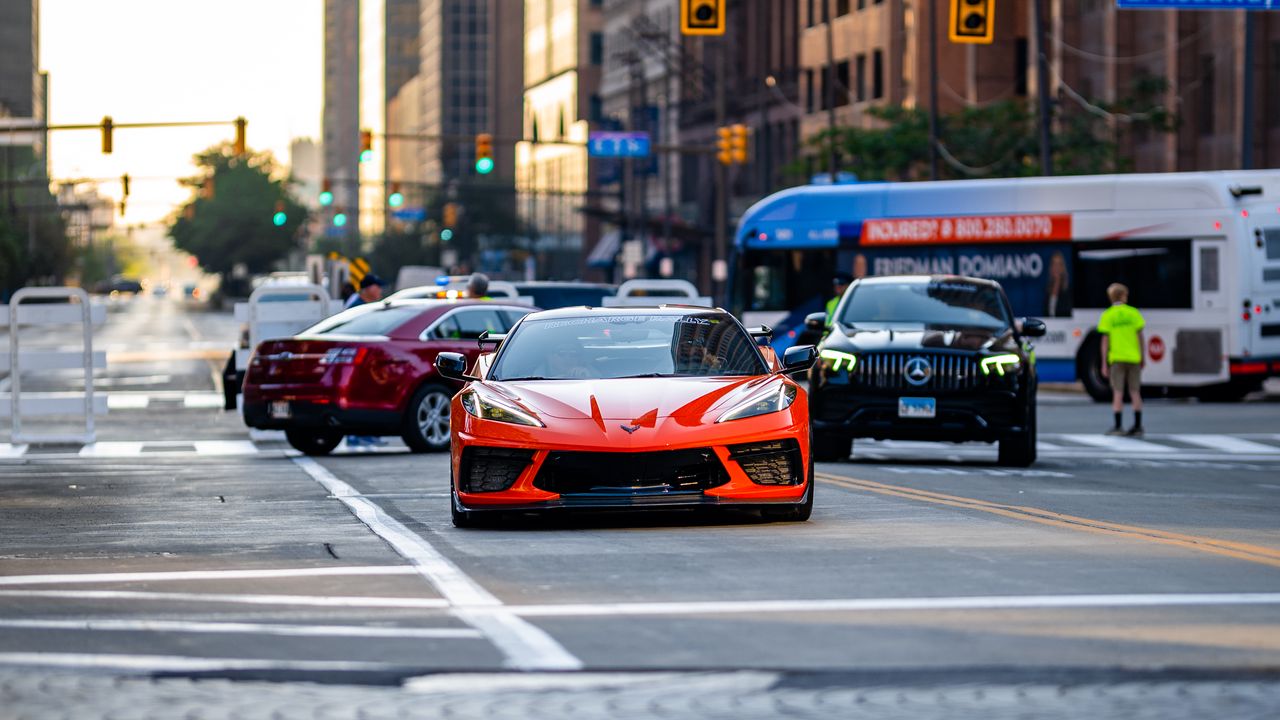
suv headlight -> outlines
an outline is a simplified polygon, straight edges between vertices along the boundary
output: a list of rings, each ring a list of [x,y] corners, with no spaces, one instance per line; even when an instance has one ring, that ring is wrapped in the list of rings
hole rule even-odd
[[[546,427],[533,414],[516,406],[479,393],[474,390],[467,390],[460,398],[461,403],[466,411],[474,417],[499,422],[536,427]]]
[[[1002,354],[983,358],[980,363],[981,370],[984,375],[989,375],[993,372],[1000,376],[1004,376],[1009,372],[1016,372],[1020,369],[1021,363],[1021,358],[1015,354]]]
[[[772,388],[765,393],[756,395],[738,404],[719,417],[716,423],[747,418],[780,411],[789,407],[793,403],[797,393],[796,386],[781,382],[777,388]]]
[[[857,362],[857,356],[853,354],[835,350],[827,349],[823,349],[819,355],[832,372],[839,372],[843,368],[852,372]]]

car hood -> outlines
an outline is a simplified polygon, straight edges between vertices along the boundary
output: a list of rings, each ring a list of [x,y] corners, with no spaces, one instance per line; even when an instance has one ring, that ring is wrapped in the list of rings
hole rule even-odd
[[[772,383],[784,382],[780,376],[761,376],[716,378],[696,377],[528,381],[485,383],[486,387],[508,397],[540,415],[564,419],[623,420],[637,425],[650,426],[659,419],[670,417],[699,424],[709,412],[726,410]]]
[[[979,328],[965,328],[920,326],[888,329],[865,329],[837,325],[823,342],[823,347],[864,351],[905,351],[939,349],[974,351],[1016,351],[1017,345],[1011,331],[995,332]]]

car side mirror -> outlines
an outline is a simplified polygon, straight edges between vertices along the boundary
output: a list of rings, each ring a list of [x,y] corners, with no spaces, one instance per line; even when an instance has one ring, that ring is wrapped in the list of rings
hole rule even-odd
[[[438,354],[434,362],[435,367],[442,377],[463,382],[478,379],[466,374],[467,360],[463,354],[451,352],[443,352]]]
[[[806,329],[818,332],[822,332],[826,329],[827,325],[826,321],[827,317],[825,312],[816,312],[810,314],[805,317],[805,325]]]
[[[1023,318],[1021,321],[1021,335],[1028,337],[1043,337],[1046,333],[1047,329],[1045,323],[1041,320],[1037,318]]]
[[[783,357],[782,373],[793,373],[807,370],[813,366],[817,358],[817,349],[812,345],[805,345],[801,346],[794,346],[786,350]]]

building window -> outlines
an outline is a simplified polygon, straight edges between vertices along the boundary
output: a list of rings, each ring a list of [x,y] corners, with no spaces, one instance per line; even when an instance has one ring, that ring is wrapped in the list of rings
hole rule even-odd
[[[1198,131],[1200,135],[1212,135],[1214,131],[1215,89],[1215,74],[1214,59],[1212,55],[1201,55],[1200,60],[1200,83],[1198,115]]]
[[[857,0],[857,4],[856,6],[858,11],[864,10],[867,6],[867,0]]]
[[[850,11],[850,4],[849,0],[836,0],[836,10],[835,14],[837,17],[847,15]]]
[[[1269,45],[1267,80],[1267,86],[1271,89],[1264,93],[1267,100],[1266,116],[1268,127],[1280,127],[1280,42],[1273,41]]]
[[[815,94],[814,71],[812,68],[804,69],[805,103],[805,108],[807,113],[812,113],[815,109]]]
[[[597,94],[593,94],[589,96],[589,118],[591,123],[596,124],[600,123],[603,119],[604,115],[603,110],[603,102],[601,97]]]
[[[590,64],[597,66],[602,65],[603,61],[604,49],[603,35],[599,32],[593,32],[590,36]]]
[[[862,102],[866,100],[866,58],[865,54],[860,54],[856,56],[856,79],[854,89],[857,102]]]
[[[837,62],[836,83],[834,90],[836,99],[835,103],[836,107],[841,107],[849,104],[850,100],[849,95],[849,82],[850,78],[848,61]]]
[[[872,83],[872,99],[881,99],[884,95],[884,75],[883,52],[878,49],[873,52]]]
[[[815,12],[815,0],[806,0],[807,13],[806,16],[806,27],[811,27],[815,26],[817,22]]]
[[[1025,96],[1029,93],[1028,80],[1028,74],[1031,57],[1029,51],[1029,40],[1024,37],[1018,37],[1015,43],[1015,94],[1019,96]]]

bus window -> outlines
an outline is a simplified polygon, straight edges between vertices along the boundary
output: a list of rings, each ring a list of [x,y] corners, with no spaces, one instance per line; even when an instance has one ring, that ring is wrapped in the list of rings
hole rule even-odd
[[[1218,247],[1200,247],[1200,292],[1220,292],[1219,250]]]
[[[1075,308],[1106,308],[1109,304],[1105,289],[1112,283],[1119,282],[1129,287],[1132,303],[1140,308],[1192,309],[1191,240],[1133,240],[1129,241],[1100,241],[1078,242],[1074,247],[1076,274],[1074,304]]]

